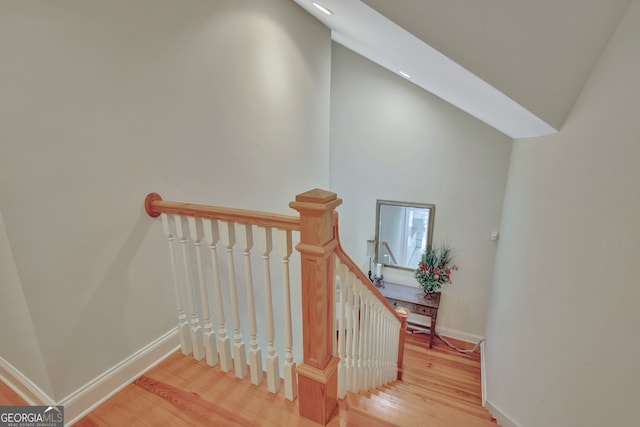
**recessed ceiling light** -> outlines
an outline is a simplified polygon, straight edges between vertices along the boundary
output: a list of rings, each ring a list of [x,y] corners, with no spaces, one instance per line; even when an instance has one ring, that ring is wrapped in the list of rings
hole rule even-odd
[[[318,9],[327,15],[333,15],[334,13],[333,11],[320,4],[316,2],[311,3]]]
[[[409,75],[406,73],[402,71],[399,71],[399,74],[404,77],[408,79],[412,78],[409,76],[411,75]]]

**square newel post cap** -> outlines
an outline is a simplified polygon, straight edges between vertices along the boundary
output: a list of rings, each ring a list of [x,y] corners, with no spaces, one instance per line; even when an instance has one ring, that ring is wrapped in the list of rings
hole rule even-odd
[[[320,204],[325,205],[334,204],[330,202],[337,202],[334,207],[334,208],[342,203],[342,200],[337,198],[337,194],[326,190],[316,188],[303,193],[297,195],[295,201],[290,203],[290,206],[295,209],[297,209],[292,205],[299,203],[305,203]]]
[[[289,203],[290,207],[296,210],[300,213],[301,228],[300,233],[300,239],[301,243],[323,246],[328,242],[333,239],[333,217],[335,208],[342,203],[342,199],[339,199],[335,193],[320,189],[314,189],[297,195],[295,201]]]

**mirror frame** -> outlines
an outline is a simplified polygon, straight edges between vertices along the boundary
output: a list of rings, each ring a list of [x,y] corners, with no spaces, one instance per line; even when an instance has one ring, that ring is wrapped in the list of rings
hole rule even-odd
[[[427,240],[427,248],[430,248],[432,244],[433,231],[435,215],[435,204],[418,203],[393,201],[389,200],[382,200],[378,199],[376,202],[376,215],[375,244],[375,262],[380,263],[385,267],[408,271],[413,271],[417,268],[406,267],[402,266],[387,264],[379,260],[379,254],[380,214],[381,205],[386,205],[417,208],[428,209],[429,211],[429,220]]]

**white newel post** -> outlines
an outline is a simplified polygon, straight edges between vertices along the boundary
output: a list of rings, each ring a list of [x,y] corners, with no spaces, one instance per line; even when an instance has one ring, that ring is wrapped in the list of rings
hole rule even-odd
[[[189,308],[191,313],[190,332],[193,351],[193,356],[195,360],[201,360],[204,356],[204,351],[202,337],[202,333],[193,292],[193,285],[191,267],[188,252],[188,228],[183,224],[184,219],[180,216],[175,216],[176,232],[182,244],[182,248],[185,284],[187,289],[187,295],[189,303]]]
[[[296,365],[293,359],[293,343],[290,288],[290,275],[289,262],[292,251],[292,232],[289,230],[283,230],[277,229],[277,242],[278,254],[281,259],[283,271],[284,307],[285,312],[284,321],[285,352],[284,372],[285,396],[288,400],[293,400],[297,397],[298,393],[296,374]]]
[[[264,298],[266,319],[267,337],[267,354],[266,358],[267,370],[267,387],[270,392],[276,393],[280,387],[279,360],[275,350],[275,336],[273,308],[270,263],[270,256],[273,246],[272,228],[268,227],[258,227],[259,243],[259,248],[261,252],[263,260],[264,288]]]
[[[228,261],[229,281],[229,285],[232,308],[231,306],[234,332],[233,355],[235,376],[239,378],[245,378],[247,374],[246,356],[245,347],[241,333],[240,328],[241,327],[237,293],[235,271],[233,255],[233,247],[236,241],[235,235],[234,222],[224,222],[220,230],[221,240],[226,249]]]
[[[232,368],[231,343],[225,325],[224,309],[217,254],[217,245],[219,241],[218,220],[206,219],[203,222],[205,239],[209,244],[210,250],[212,271],[214,296],[216,307],[216,320],[218,324],[218,339],[217,346],[219,354],[220,369],[224,372],[229,372]]]
[[[189,230],[195,247],[199,284],[201,307],[204,326],[204,333],[203,338],[206,361],[209,366],[213,366],[218,363],[218,355],[216,343],[216,337],[210,317],[210,312],[202,259],[201,243],[203,238],[203,228],[201,218],[188,217]]]
[[[259,385],[262,381],[263,377],[262,360],[262,352],[258,345],[257,336],[257,330],[253,280],[250,257],[253,244],[252,226],[245,224],[238,224],[237,229],[238,237],[243,249],[245,272],[245,283],[249,321],[250,345],[249,354],[250,374],[251,382],[255,385]]]
[[[189,329],[189,323],[187,322],[183,307],[182,296],[180,291],[175,256],[174,243],[175,237],[171,230],[170,223],[170,219],[173,223],[173,215],[163,214],[160,215],[164,233],[167,238],[169,246],[171,268],[173,280],[174,290],[178,316],[178,332],[181,350],[183,354],[187,355],[192,352],[192,347]]]

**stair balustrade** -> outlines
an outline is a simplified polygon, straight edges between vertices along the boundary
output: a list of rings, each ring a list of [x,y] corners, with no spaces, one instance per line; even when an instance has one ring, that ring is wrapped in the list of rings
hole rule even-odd
[[[348,391],[358,392],[400,379],[402,373],[403,317],[395,311],[340,246],[335,208],[342,202],[334,193],[316,189],[298,195],[289,206],[299,212],[299,217],[254,211],[165,201],[156,193],[149,194],[145,200],[146,212],[153,217],[159,217],[168,245],[173,288],[177,313],[177,328],[181,351],[225,372],[233,370],[236,377],[245,378],[249,373],[252,384],[260,385],[266,375],[268,391],[275,394],[284,383],[284,396],[291,401],[298,396],[300,415],[322,424],[327,423],[340,398]],[[291,278],[290,265],[295,232],[300,260],[300,277]],[[302,309],[292,318],[291,284],[300,287]],[[302,343],[293,343],[293,321],[302,323]],[[303,359],[297,367],[294,361],[294,345],[302,347]],[[273,269],[271,257],[274,250],[281,263]],[[242,257],[243,268],[236,272],[236,259]],[[274,279],[277,275],[278,284],[279,295],[274,295]],[[262,263],[262,275],[254,275],[253,270]],[[284,350],[279,354],[276,342],[284,343]],[[248,332],[248,363],[246,341],[243,331]],[[280,368],[281,356],[283,372],[281,381]],[[262,304],[262,310],[256,310],[256,304]],[[203,256],[207,245],[209,257]]]
[[[338,335],[336,352],[340,359],[338,370],[338,396],[343,399],[347,391],[357,392],[377,387],[402,378],[404,335],[400,332],[406,329],[406,315],[396,312],[378,290],[339,245],[336,249],[337,294],[336,317]],[[338,229],[336,220],[336,235]]]

